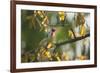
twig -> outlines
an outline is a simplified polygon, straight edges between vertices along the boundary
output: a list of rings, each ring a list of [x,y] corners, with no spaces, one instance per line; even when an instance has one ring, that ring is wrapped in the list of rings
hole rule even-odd
[[[67,41],[55,44],[57,46],[63,45],[69,43],[75,42],[83,39],[90,36],[90,34],[86,34],[86,35],[81,37],[77,37],[73,39],[71,39]]]

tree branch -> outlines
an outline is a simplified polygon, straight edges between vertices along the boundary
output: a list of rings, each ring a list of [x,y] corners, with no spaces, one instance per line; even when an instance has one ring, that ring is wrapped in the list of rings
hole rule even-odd
[[[86,35],[81,37],[77,37],[73,39],[71,39],[67,41],[56,44],[54,45],[58,46],[63,45],[68,43],[72,43],[83,39],[90,36],[90,34],[86,34]]]

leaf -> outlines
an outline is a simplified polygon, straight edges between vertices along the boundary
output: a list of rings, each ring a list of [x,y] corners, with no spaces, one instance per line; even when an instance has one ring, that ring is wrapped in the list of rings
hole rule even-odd
[[[70,29],[68,32],[69,37],[73,38],[74,36],[72,31]]]
[[[48,51],[46,51],[45,54],[47,57],[50,57],[50,52]]]
[[[37,11],[37,12],[40,16],[41,18],[45,17],[43,15],[43,12],[41,11]]]
[[[64,21],[65,17],[65,15],[63,11],[59,11],[61,12],[58,12],[60,21]]]
[[[63,52],[62,56],[62,60],[69,60],[69,55]]]
[[[80,30],[80,35],[83,36],[86,34],[86,30],[84,25],[85,24],[81,25]]]
[[[78,13],[76,19],[76,26],[77,26],[81,25],[85,23],[85,18],[83,13]]]
[[[42,22],[42,24],[46,24],[45,23],[48,19],[48,17],[46,15]]]
[[[51,55],[49,51],[47,51],[46,50],[45,55],[49,60],[53,60],[52,59]]]
[[[51,48],[52,47],[52,43],[48,43],[47,48]]]
[[[87,56],[83,56],[83,55],[77,58],[80,60],[86,60],[87,58]]]
[[[58,61],[62,61],[61,60],[58,56],[56,57]]]

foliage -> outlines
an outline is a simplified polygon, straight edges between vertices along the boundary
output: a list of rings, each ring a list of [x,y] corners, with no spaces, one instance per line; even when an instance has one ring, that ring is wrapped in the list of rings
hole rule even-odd
[[[60,11],[50,11],[32,10],[22,10],[21,13],[21,55],[22,62],[36,62],[53,61],[58,61],[80,60],[84,60],[89,59],[89,52],[90,48],[89,44],[84,44],[84,42],[90,43],[89,42],[89,25],[91,24],[86,22],[87,16],[89,20],[90,14],[88,13],[83,13],[75,12],[75,13]],[[80,42],[80,44],[77,43]],[[89,50],[84,50],[87,49]]]

